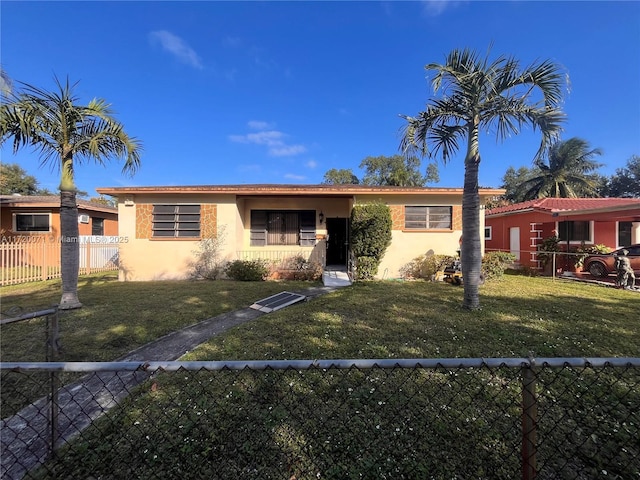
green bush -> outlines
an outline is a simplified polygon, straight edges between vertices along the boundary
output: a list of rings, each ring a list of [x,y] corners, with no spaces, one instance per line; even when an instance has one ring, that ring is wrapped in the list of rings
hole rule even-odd
[[[455,257],[449,255],[433,254],[425,254],[414,259],[400,269],[401,277],[409,279],[432,279],[438,271],[441,271],[455,260]]]
[[[288,258],[279,264],[276,264],[273,269],[272,273],[278,273],[280,278],[288,278],[293,280],[310,281],[318,280],[322,278],[323,270],[323,266],[318,262],[307,260],[301,255],[299,255],[294,257]]]
[[[560,252],[559,243],[559,239],[556,235],[549,237],[545,238],[537,247],[538,253],[537,258],[542,261],[543,266],[547,266],[553,257],[554,253]]]
[[[576,268],[582,268],[585,260],[587,256],[594,254],[606,254],[611,252],[611,249],[607,246],[603,244],[589,245],[585,245],[583,241],[574,251],[577,255],[575,258],[574,264]]]
[[[482,270],[485,280],[493,279],[502,277],[508,266],[513,263],[516,259],[514,254],[507,252],[494,251],[492,252],[486,252],[482,260]]]
[[[269,274],[269,269],[266,262],[263,260],[236,260],[228,263],[224,270],[226,275],[233,280],[244,281],[261,281],[266,279]]]
[[[351,213],[351,246],[353,254],[356,259],[356,279],[372,279],[376,274],[381,260],[387,248],[391,242],[391,233],[392,223],[391,214],[388,206],[381,203],[355,205]]]

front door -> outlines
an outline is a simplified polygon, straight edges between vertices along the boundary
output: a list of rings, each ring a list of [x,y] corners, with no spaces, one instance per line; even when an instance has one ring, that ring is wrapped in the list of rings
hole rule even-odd
[[[347,265],[348,251],[349,247],[348,226],[348,218],[327,218],[326,222],[328,238],[327,240],[326,265]]]
[[[512,227],[509,229],[510,239],[510,253],[514,254],[516,261],[520,261],[521,254],[520,247],[520,227]]]

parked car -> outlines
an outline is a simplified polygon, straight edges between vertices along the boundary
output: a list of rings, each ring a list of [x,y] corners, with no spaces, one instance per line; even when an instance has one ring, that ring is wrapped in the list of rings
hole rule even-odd
[[[640,244],[636,244],[630,246],[622,247],[608,254],[596,254],[588,256],[584,261],[584,270],[596,277],[604,277],[616,273],[615,266],[615,255],[622,255],[622,250],[626,250],[630,253],[627,255],[636,274],[640,273]]]

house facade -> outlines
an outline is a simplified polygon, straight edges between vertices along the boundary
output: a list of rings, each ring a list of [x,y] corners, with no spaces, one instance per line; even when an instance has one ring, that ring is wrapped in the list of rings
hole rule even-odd
[[[543,240],[556,234],[560,240],[560,248],[567,251],[582,245],[605,245],[613,250],[622,246],[640,243],[640,199],[626,198],[543,198],[487,210],[485,216],[485,247],[487,251],[507,251],[513,253],[520,265],[538,270],[542,269],[542,264],[537,254],[537,247]]]
[[[222,257],[227,260],[260,258],[275,261],[296,255],[326,265],[347,265],[349,257],[349,223],[353,205],[380,202],[389,206],[393,218],[392,239],[378,271],[379,278],[399,278],[401,268],[415,258],[429,251],[442,254],[454,254],[459,247],[459,240],[462,233],[462,188],[419,188],[348,185],[214,185],[207,186],[121,187],[96,189],[100,193],[118,198],[121,280],[181,279],[188,277],[200,240],[212,237],[220,238]],[[504,190],[481,189],[481,200],[502,194]]]
[[[60,237],[60,197],[56,195],[41,196],[0,195],[0,228],[3,236],[31,236],[40,237],[44,236],[56,239]],[[78,214],[79,236],[118,236],[118,212],[116,208],[78,199]]]

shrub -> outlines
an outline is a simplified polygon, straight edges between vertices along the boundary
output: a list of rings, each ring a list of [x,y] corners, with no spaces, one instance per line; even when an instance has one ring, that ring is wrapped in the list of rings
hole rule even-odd
[[[370,280],[374,279],[378,269],[380,262],[376,258],[367,256],[362,256],[360,257],[356,257],[356,273],[355,271],[356,280]]]
[[[517,259],[514,254],[507,252],[493,251],[485,253],[482,262],[482,271],[486,280],[498,278],[502,277],[507,267]]]
[[[391,235],[392,221],[389,207],[381,203],[354,205],[351,214],[351,246],[353,254],[356,259],[356,279],[372,279],[376,274],[381,260],[387,248],[391,242]]]
[[[559,239],[556,235],[549,237],[545,238],[537,247],[538,253],[536,258],[541,259],[543,266],[547,266],[553,257],[554,252],[559,252]]]
[[[261,281],[266,279],[269,274],[269,269],[265,260],[236,260],[227,264],[224,270],[225,274],[231,279],[241,281]]]
[[[297,256],[286,259],[282,262],[273,266],[271,274],[278,278],[284,278],[293,280],[310,281],[314,281],[322,278],[323,266],[318,262],[306,260],[303,256],[299,255]]]
[[[404,278],[417,279],[432,279],[438,271],[442,271],[446,266],[452,263],[455,259],[455,257],[448,255],[434,254],[430,254],[422,255],[414,259],[400,269],[401,276]]]
[[[202,239],[199,243],[198,249],[193,252],[195,258],[190,264],[190,277],[193,279],[202,279],[215,280],[220,278],[224,272],[226,261],[223,260],[221,250],[226,238],[224,226],[219,227],[217,236]]]
[[[599,244],[586,246],[583,241],[580,246],[575,249],[575,253],[578,255],[575,258],[575,264],[574,262],[576,268],[582,268],[585,260],[587,256],[594,254],[603,254],[610,253],[611,249],[607,246],[603,244]]]

